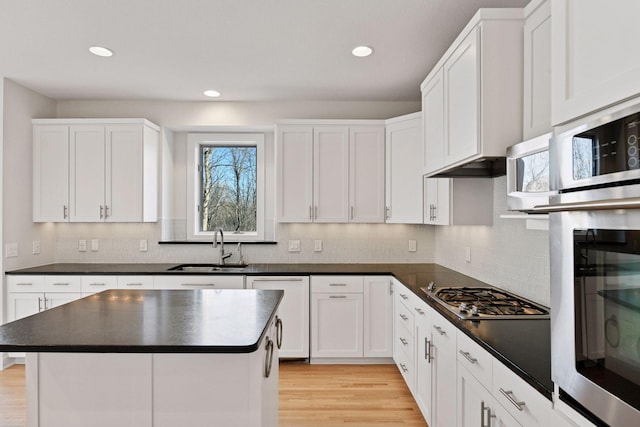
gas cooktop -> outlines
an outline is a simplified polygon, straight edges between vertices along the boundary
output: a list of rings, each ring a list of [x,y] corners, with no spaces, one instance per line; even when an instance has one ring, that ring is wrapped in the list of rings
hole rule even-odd
[[[447,309],[462,319],[478,320],[495,319],[549,319],[549,310],[545,307],[501,289],[490,287],[448,287],[438,288],[431,282],[428,288],[421,288],[421,290]]]

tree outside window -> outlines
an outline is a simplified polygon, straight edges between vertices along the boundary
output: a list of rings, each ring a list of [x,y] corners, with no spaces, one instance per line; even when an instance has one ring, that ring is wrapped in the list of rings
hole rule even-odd
[[[219,228],[237,233],[250,232],[256,232],[257,226],[257,146],[229,146],[217,145],[211,146],[201,145],[201,191],[200,212],[201,232],[213,231]]]

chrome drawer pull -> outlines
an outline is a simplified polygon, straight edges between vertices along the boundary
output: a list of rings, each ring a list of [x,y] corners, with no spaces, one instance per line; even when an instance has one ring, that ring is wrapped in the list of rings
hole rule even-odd
[[[345,299],[348,297],[345,295],[332,295],[330,296],[329,297],[329,298],[334,299]]]
[[[473,358],[470,354],[469,352],[464,352],[463,350],[459,350],[459,353],[465,357],[470,363],[475,364],[477,361],[477,359]]]
[[[405,371],[405,373],[408,372],[408,370],[405,365],[401,363],[400,366],[404,373]]]
[[[408,345],[408,341],[405,339],[401,337],[399,339],[403,345],[406,345],[404,346]]]
[[[334,287],[338,286],[342,287],[347,286],[347,284],[341,283],[333,283],[328,285]]]
[[[16,283],[17,286],[32,286],[32,283],[26,282],[22,282],[20,283]]]
[[[511,390],[506,391],[502,388],[498,389],[505,397],[511,403],[520,411],[524,411],[523,406],[527,406],[526,405],[524,401],[518,401],[514,398],[513,393]]]
[[[446,333],[441,327],[434,325],[433,324],[433,328],[441,335],[446,335]]]
[[[141,286],[144,284],[140,283],[126,283],[125,286]]]
[[[406,315],[402,314],[398,315],[400,316],[402,320],[407,321],[408,319],[408,317]]]
[[[103,283],[93,283],[89,284],[89,286],[104,286],[107,284]]]
[[[425,336],[425,358],[429,364],[430,363],[431,363],[432,358],[431,349],[432,345],[430,341]]]
[[[421,315],[423,315],[426,313],[421,309],[416,307],[416,308],[413,309]]]
[[[182,283],[181,286],[185,286],[204,287],[214,287],[217,285],[214,283],[207,283],[203,284],[193,283]]]
[[[404,294],[398,294],[405,300],[406,300],[409,298]]]
[[[70,284],[68,283],[54,283],[51,285],[56,286],[67,286]]]

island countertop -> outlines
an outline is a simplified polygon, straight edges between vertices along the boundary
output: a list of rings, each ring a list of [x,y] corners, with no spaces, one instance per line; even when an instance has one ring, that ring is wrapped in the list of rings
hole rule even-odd
[[[0,351],[119,353],[250,353],[257,350],[285,292],[269,290],[231,290],[173,290],[109,290],[0,326]]]

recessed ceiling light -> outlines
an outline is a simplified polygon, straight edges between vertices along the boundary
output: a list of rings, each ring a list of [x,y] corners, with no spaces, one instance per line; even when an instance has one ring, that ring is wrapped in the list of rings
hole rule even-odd
[[[89,48],[90,52],[98,56],[105,57],[109,57],[113,55],[113,51],[107,48],[99,46],[93,46]]]
[[[219,92],[215,90],[207,90],[203,92],[205,96],[212,97],[218,97],[221,95],[220,92]]]
[[[372,54],[373,50],[371,47],[367,46],[357,46],[359,47],[355,47],[352,51],[352,54],[357,57],[366,57]]]

